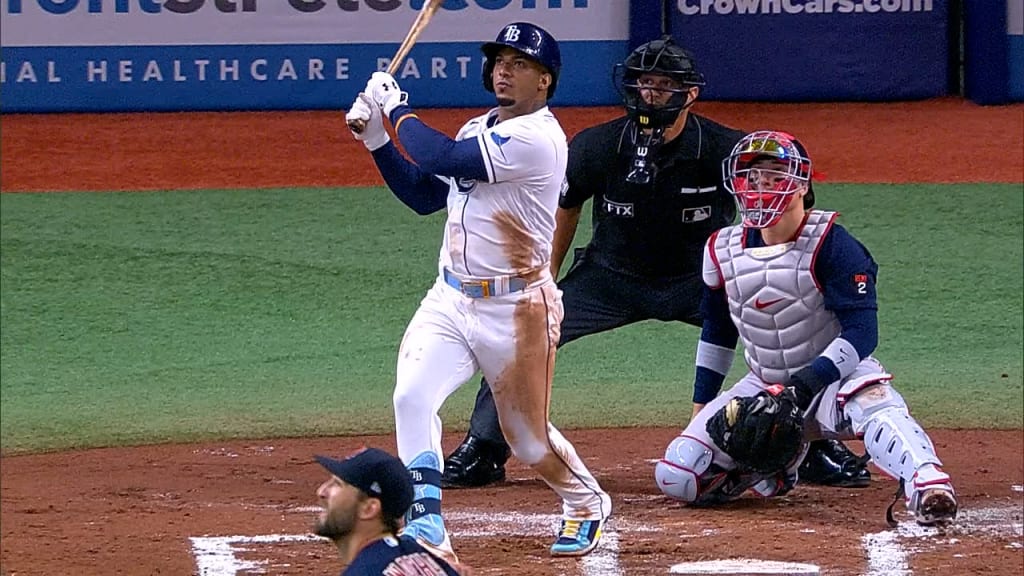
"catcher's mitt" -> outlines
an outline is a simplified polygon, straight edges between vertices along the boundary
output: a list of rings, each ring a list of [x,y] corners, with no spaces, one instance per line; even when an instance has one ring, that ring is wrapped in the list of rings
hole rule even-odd
[[[792,389],[778,386],[751,397],[741,397],[733,398],[707,421],[706,429],[712,440],[735,461],[740,468],[763,474],[771,474],[782,470],[791,464],[803,447],[803,417]]]

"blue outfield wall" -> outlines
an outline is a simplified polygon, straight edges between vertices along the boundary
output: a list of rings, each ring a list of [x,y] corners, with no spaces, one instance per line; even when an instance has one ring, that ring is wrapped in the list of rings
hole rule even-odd
[[[946,0],[679,0],[669,17],[672,34],[694,52],[707,77],[706,98],[724,100],[783,101],[905,100],[927,98],[948,93],[948,40],[949,10]]]
[[[791,102],[810,101],[887,101],[922,99],[948,94],[950,84],[950,27],[960,25],[950,12],[950,0],[446,0],[396,76],[416,107],[491,106],[494,97],[482,89],[480,43],[491,39],[510,21],[530,21],[545,27],[560,40],[564,63],[554,106],[619,104],[610,70],[634,47],[661,34],[663,27],[694,53],[708,81],[702,97],[711,100]],[[3,0],[0,5],[0,108],[5,112],[62,112],[293,109],[346,109],[374,70],[385,69],[424,0],[350,0],[346,2],[295,0],[212,2],[201,0]],[[1024,3],[1020,0],[963,0],[967,95],[984,104],[1024,99]]]
[[[0,104],[5,112],[290,109],[346,109],[373,71],[385,69],[416,17],[424,0],[349,0],[345,2],[294,0],[211,2],[200,0],[4,0],[0,5]],[[482,88],[480,43],[493,40],[506,24],[522,20],[539,24],[560,40],[564,64],[554,105],[592,105],[617,103],[619,99],[610,79],[612,66],[628,54],[628,0],[445,0],[396,76],[415,106],[446,107],[493,105],[494,99]]]
[[[383,58],[381,69],[394,50],[393,44],[363,44],[359,45],[233,45],[108,47],[17,47],[3,49],[5,72],[2,100],[4,110],[20,112],[138,110],[167,111],[181,110],[346,109]],[[494,96],[483,89],[481,71],[484,60],[476,43],[433,43],[416,45],[396,77],[410,96],[410,104],[419,107],[486,106],[494,104]],[[602,105],[620,101],[611,81],[611,66],[629,54],[626,40],[618,41],[568,41],[560,44],[565,63],[552,105]]]
[[[1011,100],[1024,101],[1024,0],[1007,0],[1007,36],[1009,96]]]
[[[1009,35],[1009,84],[1010,98],[1015,101],[1024,101],[1024,35]]]

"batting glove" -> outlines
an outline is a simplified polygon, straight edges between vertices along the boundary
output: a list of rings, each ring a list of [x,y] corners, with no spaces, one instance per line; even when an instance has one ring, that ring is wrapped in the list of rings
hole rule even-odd
[[[386,145],[391,140],[384,125],[380,107],[365,93],[360,93],[353,103],[345,118],[351,129],[353,122],[360,121],[364,124],[361,132],[352,131],[354,138],[360,141],[372,152]]]
[[[392,75],[385,72],[374,72],[368,82],[364,92],[369,95],[372,99],[383,111],[386,116],[390,117],[391,112],[397,107],[401,105],[407,105],[408,99],[408,94],[400,89],[399,85]]]

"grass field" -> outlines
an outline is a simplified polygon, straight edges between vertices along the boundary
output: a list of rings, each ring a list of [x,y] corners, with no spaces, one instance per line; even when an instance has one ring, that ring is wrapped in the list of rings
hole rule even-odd
[[[434,278],[443,214],[417,218],[382,189],[280,190],[129,193],[0,194],[0,445],[5,454],[83,447],[234,437],[299,436],[389,432],[394,428],[390,402],[397,346],[406,323]],[[866,243],[879,263],[881,343],[876,355],[897,377],[896,382],[925,426],[1024,428],[1024,198],[1018,185],[972,185],[817,186],[819,205],[843,211],[840,222]],[[679,324],[648,322],[574,342],[559,353],[552,416],[560,428],[683,424],[689,412],[696,329]],[[477,385],[474,380],[451,398],[443,413],[450,428],[464,428]],[[578,243],[590,235],[584,221]]]

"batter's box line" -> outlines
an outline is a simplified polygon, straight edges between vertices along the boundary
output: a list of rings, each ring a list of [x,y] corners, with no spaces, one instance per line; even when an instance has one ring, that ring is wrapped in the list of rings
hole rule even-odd
[[[244,560],[238,557],[239,552],[258,553],[257,549],[246,546],[304,542],[327,542],[323,538],[308,534],[299,535],[274,534],[253,536],[215,536],[191,537],[192,550],[200,576],[235,576],[241,571],[261,571],[270,564],[269,560]],[[500,536],[534,537],[543,529],[550,529],[553,538],[561,518],[557,515],[543,514],[501,513],[493,514],[480,511],[455,511],[446,515],[454,538],[482,538]],[[582,558],[578,565],[580,576],[626,576],[619,562],[619,536],[610,524],[604,532],[598,549]],[[320,511],[318,507],[303,507],[302,511]],[[482,524],[489,528],[478,528]],[[466,523],[469,527],[460,527]]]

